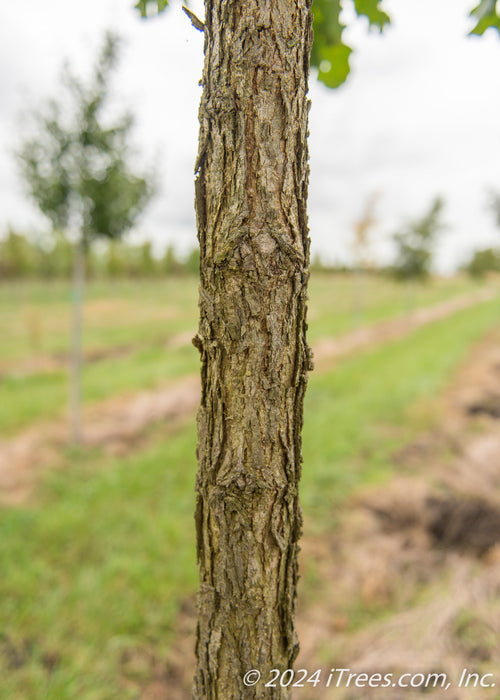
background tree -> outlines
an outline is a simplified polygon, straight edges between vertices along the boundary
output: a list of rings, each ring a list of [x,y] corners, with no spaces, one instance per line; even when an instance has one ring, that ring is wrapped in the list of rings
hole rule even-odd
[[[428,212],[420,219],[410,223],[402,231],[395,234],[394,238],[397,248],[396,260],[393,267],[396,278],[403,280],[423,280],[429,277],[432,263],[432,257],[437,235],[444,228],[441,219],[444,202],[443,198],[437,197],[432,204]]]
[[[168,274],[176,274],[187,268],[187,263],[183,264],[181,262],[178,258],[176,251],[173,245],[168,245],[165,250],[161,263],[161,268]],[[195,272],[197,273],[199,268],[199,264],[197,264]]]
[[[473,253],[471,258],[464,268],[472,277],[481,278],[492,272],[500,272],[500,250],[491,248],[477,250]]]
[[[2,278],[9,278],[29,276],[36,268],[36,254],[34,248],[24,236],[11,229],[9,229],[6,237],[0,241],[0,273]]]
[[[353,227],[354,231],[354,235],[352,243],[353,257],[353,271],[357,278],[354,288],[353,315],[354,326],[358,322],[362,322],[363,318],[365,303],[364,294],[364,276],[369,269],[373,267],[373,261],[371,258],[371,249],[370,232],[376,225],[378,221],[375,215],[375,210],[377,202],[380,196],[379,192],[373,192],[367,198],[360,218],[354,222]]]
[[[50,99],[41,110],[33,113],[34,132],[25,140],[18,153],[18,163],[28,191],[40,210],[51,222],[56,231],[62,231],[73,244],[73,311],[71,367],[71,416],[73,441],[77,443],[81,438],[80,404],[81,400],[82,330],[82,311],[86,254],[93,241],[100,237],[117,239],[133,226],[152,194],[152,176],[134,174],[128,161],[130,156],[129,138],[132,120],[128,113],[109,121],[105,112],[109,96],[109,81],[118,59],[118,38],[107,33],[88,86],[65,68],[61,81],[66,93],[61,100]]]
[[[157,264],[155,259],[153,255],[152,244],[150,241],[146,241],[140,245],[140,260],[138,261],[139,273],[140,275],[151,276],[155,274],[157,268]]]
[[[500,228],[500,193],[493,191],[491,191],[489,195],[489,207],[494,216],[496,225]]]
[[[484,277],[488,272],[500,272],[500,248],[498,247],[475,250],[469,262],[463,268],[472,276],[478,278]],[[500,194],[492,190],[489,192],[487,201],[488,207],[494,217],[496,225],[500,228]]]
[[[353,224],[354,235],[352,245],[354,263],[354,267],[361,271],[365,271],[373,266],[370,235],[370,231],[377,225],[378,220],[375,214],[376,205],[380,197],[378,191],[370,194],[367,198],[360,218],[356,220]]]

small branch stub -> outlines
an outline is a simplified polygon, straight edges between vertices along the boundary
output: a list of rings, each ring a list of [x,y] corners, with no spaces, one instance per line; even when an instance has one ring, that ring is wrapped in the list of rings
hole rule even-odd
[[[189,9],[186,6],[182,6],[182,9],[187,16],[190,20],[192,25],[199,31],[204,32],[205,30],[205,24]]]

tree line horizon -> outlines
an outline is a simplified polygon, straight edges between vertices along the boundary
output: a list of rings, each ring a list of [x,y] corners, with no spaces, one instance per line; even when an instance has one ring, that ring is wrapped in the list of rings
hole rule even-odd
[[[156,250],[152,241],[133,242],[120,239],[105,242],[89,247],[86,253],[86,274],[89,279],[154,278],[165,276],[188,275],[198,276],[199,271],[199,249],[196,245],[183,253],[173,244],[169,244],[161,251]],[[352,252],[348,261],[330,260],[321,250],[312,254],[309,268],[313,273],[322,272],[345,274],[363,273],[396,278],[401,281],[414,279],[427,280],[438,274],[433,268],[434,257],[432,248],[435,240],[430,241],[431,247],[422,248],[418,242],[408,249],[413,230],[418,222],[401,227],[392,237],[395,243],[392,262],[380,263],[364,251],[369,250],[370,240],[359,240],[360,220],[355,227],[355,234],[352,238]],[[35,279],[70,279],[73,265],[73,243],[60,234],[35,235],[9,227],[4,237],[0,239],[0,282]],[[466,272],[472,277],[482,277],[489,273],[500,272],[500,245],[486,247],[475,247],[457,266],[454,273]]]

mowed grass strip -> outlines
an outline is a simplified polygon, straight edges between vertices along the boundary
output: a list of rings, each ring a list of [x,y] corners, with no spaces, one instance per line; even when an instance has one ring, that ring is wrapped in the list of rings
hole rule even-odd
[[[82,377],[85,406],[117,395],[164,386],[172,379],[194,373],[199,369],[199,354],[192,345],[173,349],[155,346],[145,346],[124,357],[110,357],[99,362],[84,364]],[[59,370],[54,372],[37,373],[26,377],[13,375],[4,377],[0,390],[0,436],[5,438],[42,419],[54,419],[67,413],[69,392],[67,372]]]
[[[439,303],[460,295],[477,291],[478,285],[466,277],[459,275],[451,278],[433,279],[428,284],[396,282],[390,278],[373,275],[335,275],[324,273],[312,273],[309,288],[309,340],[313,343],[316,339],[347,333],[357,327],[410,313],[415,309]]]
[[[197,323],[197,281],[188,276],[160,280],[91,282],[88,287],[85,316],[84,345],[86,351],[103,352],[102,360],[85,363],[83,375],[83,400],[87,404],[124,393],[159,387],[170,380],[199,370],[198,354],[189,343],[168,346],[167,340],[194,330]],[[68,408],[68,374],[63,360],[57,368],[37,370],[37,358],[52,353],[67,353],[69,345],[70,311],[70,290],[67,282],[0,285],[0,327],[5,329],[0,349],[0,436],[6,438],[37,421],[62,417]],[[412,285],[410,289],[393,281],[373,276],[359,278],[321,273],[312,277],[310,288],[310,340],[346,333],[362,322],[371,323],[407,313],[409,297],[413,308],[434,304],[462,293],[477,289],[466,278],[434,280],[430,285]],[[2,361],[12,363],[14,358],[22,370],[9,369],[1,372]],[[23,368],[23,360],[28,363],[31,357],[33,370]]]
[[[122,653],[138,647],[151,650],[162,660],[172,640],[173,629],[182,599],[193,594],[196,587],[193,516],[195,465],[194,453],[195,431],[191,424],[167,440],[121,460],[107,458],[98,452],[74,454],[68,457],[68,469],[47,476],[43,498],[36,508],[0,511],[0,640],[1,700],[74,700],[108,700],[127,697],[127,693],[119,684]],[[432,420],[432,412],[414,411],[416,405],[430,405],[477,340],[499,322],[498,301],[485,303],[420,330],[403,339],[344,361],[330,373],[311,377],[307,398],[304,438],[304,468],[301,492],[308,532],[334,527],[336,510],[346,496],[364,482],[385,479],[391,474],[391,454]]]

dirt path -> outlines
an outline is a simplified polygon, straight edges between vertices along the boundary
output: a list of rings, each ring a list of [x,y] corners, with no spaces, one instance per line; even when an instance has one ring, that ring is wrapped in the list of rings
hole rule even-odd
[[[494,298],[495,293],[487,289],[482,289],[476,293],[460,296],[430,307],[418,309],[406,315],[371,325],[362,327],[339,338],[327,338],[319,340],[314,346],[315,369],[321,370],[331,366],[332,362],[354,352],[401,338],[413,331],[428,324],[442,320],[455,313]]]
[[[117,454],[126,451],[153,422],[164,421],[167,429],[174,427],[185,417],[194,413],[199,402],[200,393],[198,376],[189,376],[165,388],[139,392],[129,397],[113,398],[86,410],[84,417],[84,433],[85,445],[89,447],[104,446],[111,453]],[[52,466],[58,466],[62,450],[67,444],[69,423],[59,420],[54,422],[39,423],[10,440],[0,443],[0,502],[12,505],[20,504],[28,498],[41,471]]]
[[[188,376],[169,386],[124,396],[115,397],[85,410],[84,421],[84,441],[86,445],[104,447],[112,453],[125,452],[143,433],[151,423],[165,422],[166,429],[194,412],[199,402],[199,380],[197,376]],[[67,442],[68,428],[67,421],[58,420],[36,424],[13,438],[0,442],[0,503],[21,504],[30,494],[40,472],[47,467],[56,466],[60,459],[61,451]],[[316,370],[325,371],[337,360],[350,354],[403,337],[420,327],[443,319],[457,312],[493,298],[495,293],[484,289],[475,294],[459,297],[428,308],[417,310],[408,315],[365,327],[335,339],[322,339],[313,346]],[[176,347],[183,345],[190,340],[185,333],[169,341],[177,343]]]
[[[127,357],[144,348],[157,347],[173,350],[189,345],[194,332],[189,330],[147,342],[142,341],[84,350],[84,364],[91,364],[105,360]],[[0,375],[20,377],[26,377],[32,374],[61,371],[66,372],[70,359],[70,352],[59,352],[50,354],[43,354],[20,361],[0,361]]]

